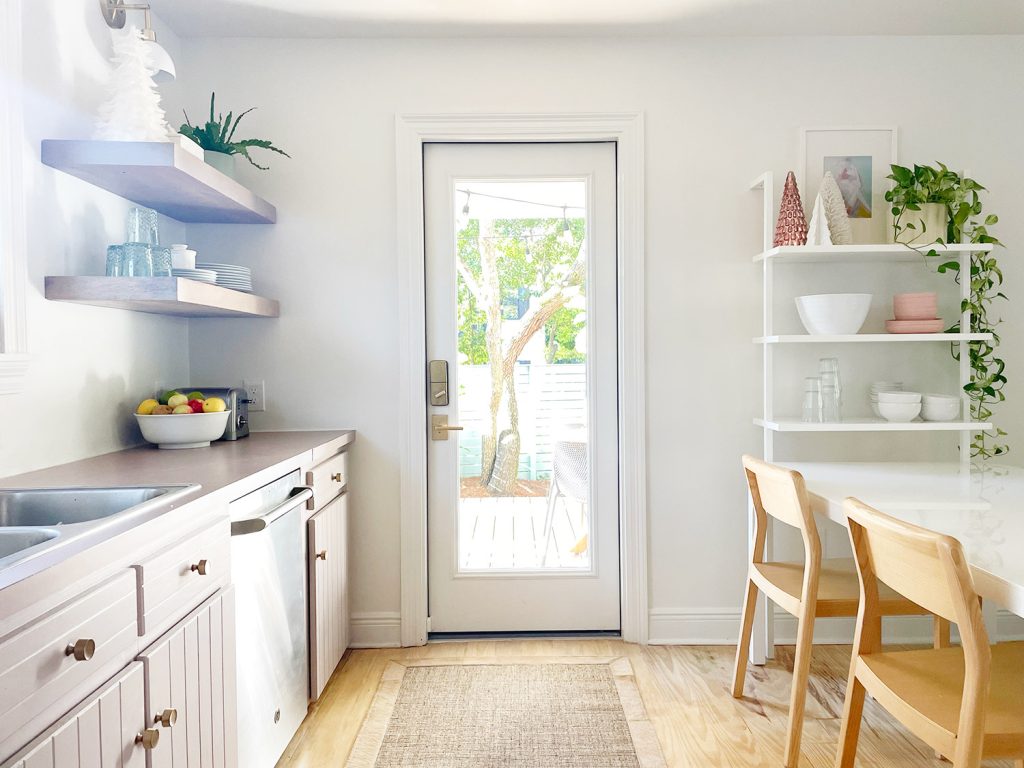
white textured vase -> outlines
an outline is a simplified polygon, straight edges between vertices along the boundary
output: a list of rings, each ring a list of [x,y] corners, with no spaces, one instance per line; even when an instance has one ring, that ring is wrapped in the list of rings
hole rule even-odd
[[[894,228],[890,228],[890,236],[893,242],[908,244],[924,244],[931,243],[940,238],[944,240],[946,236],[948,219],[946,205],[939,203],[926,203],[920,205],[920,211],[905,210],[899,221],[901,229],[900,234],[896,234]],[[913,224],[913,229],[909,228],[907,224]]]
[[[235,156],[232,154],[206,150],[204,154],[205,162],[231,178],[235,178]]]

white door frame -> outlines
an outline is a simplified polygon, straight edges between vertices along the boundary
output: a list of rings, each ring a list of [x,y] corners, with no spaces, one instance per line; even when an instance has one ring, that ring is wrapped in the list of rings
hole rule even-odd
[[[644,137],[642,113],[589,113],[581,114],[409,114],[396,116],[397,234],[399,294],[400,379],[399,385],[401,560],[401,645],[418,646],[427,642],[427,438],[423,147],[425,143],[614,141],[617,145],[617,201],[620,482],[620,594],[622,638],[628,642],[647,643],[648,629],[644,273]]]

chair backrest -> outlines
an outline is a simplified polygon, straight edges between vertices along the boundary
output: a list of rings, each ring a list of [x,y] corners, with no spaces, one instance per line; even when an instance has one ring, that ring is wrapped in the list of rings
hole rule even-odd
[[[820,562],[820,542],[803,477],[799,472],[775,465],[745,454],[742,459],[754,509],[757,529],[755,533],[755,562],[759,561],[769,516],[799,530],[804,540],[806,558],[810,561]]]

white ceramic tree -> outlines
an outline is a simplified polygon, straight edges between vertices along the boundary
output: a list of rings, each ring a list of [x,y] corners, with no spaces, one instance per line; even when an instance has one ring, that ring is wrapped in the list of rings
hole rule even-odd
[[[845,203],[837,183],[831,173],[826,171],[822,180],[819,193],[832,243],[838,245],[853,244],[853,235]]]
[[[165,114],[160,104],[160,97],[152,78],[152,65],[147,47],[138,28],[133,27],[113,35],[114,55],[114,67],[108,85],[108,98],[100,108],[95,134],[95,138],[106,140],[137,141],[167,141],[172,133],[166,121]]]

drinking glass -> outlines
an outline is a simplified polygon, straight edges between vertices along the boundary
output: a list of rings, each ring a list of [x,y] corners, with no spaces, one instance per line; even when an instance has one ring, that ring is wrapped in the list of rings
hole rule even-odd
[[[837,358],[821,358],[819,361],[819,373],[822,379],[823,386],[831,385],[834,389],[834,418],[830,419],[826,418],[826,421],[840,421],[843,401],[842,394],[842,387],[839,366],[839,362]],[[825,402],[824,406],[828,411],[829,407],[829,403]]]
[[[153,257],[150,245],[139,243],[127,243],[123,246],[124,255],[122,275],[130,277],[153,277]]]
[[[105,275],[112,277],[118,277],[123,275],[124,263],[124,247],[121,245],[110,245],[107,247]]]
[[[159,246],[151,247],[153,270],[153,275],[157,277],[170,277],[172,274],[172,257],[170,248]]]
[[[823,417],[822,382],[820,377],[806,377],[805,381],[803,401],[802,421],[809,423],[822,423]]]
[[[821,421],[826,422],[837,422],[840,420],[838,395],[833,374],[822,378],[821,385],[821,412],[822,416]]]
[[[150,245],[155,245],[159,244],[158,231],[158,217],[155,210],[142,207],[133,207],[128,211],[126,243],[140,243]]]

